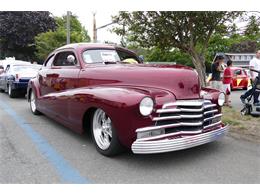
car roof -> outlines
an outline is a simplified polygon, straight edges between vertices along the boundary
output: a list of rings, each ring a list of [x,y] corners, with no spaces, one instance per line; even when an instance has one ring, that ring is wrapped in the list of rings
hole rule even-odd
[[[2,60],[1,63],[1,65],[6,65],[21,64],[30,64],[30,62],[19,60]]]
[[[96,43],[89,43],[83,42],[81,43],[74,43],[65,45],[56,49],[55,51],[66,49],[83,49],[87,48],[92,49],[98,48],[109,49],[118,49],[127,50],[132,53],[135,53],[133,52],[132,51],[118,45],[112,44]]]

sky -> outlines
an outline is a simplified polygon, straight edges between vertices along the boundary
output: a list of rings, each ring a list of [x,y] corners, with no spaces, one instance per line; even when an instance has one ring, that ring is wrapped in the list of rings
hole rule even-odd
[[[74,14],[77,15],[79,20],[86,29],[88,33],[92,40],[93,34],[93,12],[97,13],[96,14],[96,26],[97,28],[104,25],[109,23],[113,21],[112,20],[111,16],[113,15],[117,15],[118,11],[106,11],[102,10],[94,11],[90,11],[79,10],[75,11],[71,11],[73,15]],[[121,38],[114,33],[110,32],[114,25],[112,25],[105,28],[97,30],[97,36],[98,42],[102,42],[107,41],[116,43],[120,43]],[[56,10],[52,10],[54,11],[49,11],[55,16],[59,16],[66,15],[66,11]]]
[[[113,11],[110,9],[109,11],[102,9],[95,11],[93,11],[81,9],[71,10],[72,14],[73,14],[77,15],[79,20],[86,29],[87,30],[90,37],[93,38],[93,13],[95,12],[96,14],[96,26],[97,28],[112,22],[112,20],[111,16],[119,14],[118,13],[118,11]],[[120,43],[121,37],[110,31],[116,25],[112,25],[105,28],[97,30],[97,38],[98,42],[103,42],[107,41],[115,43]],[[59,16],[66,15],[66,10],[62,11],[61,9],[57,10],[50,10],[51,13],[55,16]],[[238,20],[237,19],[236,23],[238,27],[241,30],[245,28],[246,24],[246,22],[242,22]],[[260,13],[256,13],[249,13],[249,15],[258,15],[258,17]]]

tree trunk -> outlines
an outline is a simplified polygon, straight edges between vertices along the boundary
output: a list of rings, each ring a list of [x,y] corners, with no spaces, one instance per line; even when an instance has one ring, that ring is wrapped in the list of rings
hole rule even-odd
[[[206,70],[204,57],[199,55],[197,52],[193,51],[194,52],[190,53],[192,60],[193,63],[199,76],[199,80],[202,87],[205,87],[206,85]]]

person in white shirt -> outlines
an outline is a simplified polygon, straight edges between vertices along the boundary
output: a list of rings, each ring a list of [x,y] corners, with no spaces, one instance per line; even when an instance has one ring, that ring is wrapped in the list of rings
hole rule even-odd
[[[251,88],[253,89],[248,90],[245,94],[241,95],[240,98],[243,104],[244,102],[245,104],[245,99],[251,95],[253,92],[254,94],[254,105],[259,106],[260,104],[258,99],[259,97],[259,92],[255,91],[255,88]],[[260,71],[260,51],[259,49],[256,53],[255,59],[254,57],[250,62],[250,68],[252,69],[256,69],[254,70]],[[254,82],[255,79],[258,75],[258,73],[251,71],[251,75]]]

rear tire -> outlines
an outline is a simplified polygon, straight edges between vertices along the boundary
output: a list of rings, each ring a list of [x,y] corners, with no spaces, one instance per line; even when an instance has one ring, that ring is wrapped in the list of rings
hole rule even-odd
[[[31,112],[35,115],[40,115],[41,113],[37,110],[36,101],[36,97],[32,89],[29,94],[29,100]]]
[[[7,87],[9,97],[12,98],[13,98],[17,97],[17,93],[18,94],[16,90],[12,89],[12,87],[9,83]]]
[[[123,151],[123,148],[119,142],[116,130],[113,126],[112,122],[109,116],[103,110],[98,108],[94,113],[92,117],[91,130],[92,134],[92,138],[96,147],[97,151],[103,155],[108,156],[113,156],[117,155]]]

